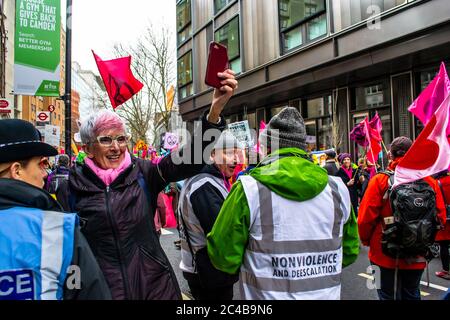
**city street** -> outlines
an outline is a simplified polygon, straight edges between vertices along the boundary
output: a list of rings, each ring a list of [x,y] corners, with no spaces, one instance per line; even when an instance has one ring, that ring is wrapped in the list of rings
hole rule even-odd
[[[376,290],[368,290],[367,283],[371,276],[366,273],[369,262],[367,256],[367,248],[362,248],[360,255],[357,261],[343,271],[342,290],[341,300],[378,300]],[[176,229],[164,230],[164,234],[161,237],[161,243],[174,269],[185,299],[191,299],[188,286],[179,268],[179,264],[181,256],[180,251],[175,248],[174,241],[178,239],[178,234]],[[422,300],[440,300],[442,296],[450,284],[450,282],[437,277],[433,274],[440,269],[440,261],[435,259],[429,264],[430,284],[429,288],[427,285],[427,274],[426,269],[422,278],[421,287]],[[238,286],[236,283],[234,296],[235,301],[240,299]]]

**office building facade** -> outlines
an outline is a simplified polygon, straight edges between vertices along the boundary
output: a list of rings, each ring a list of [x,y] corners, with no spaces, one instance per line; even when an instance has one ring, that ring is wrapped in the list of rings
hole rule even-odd
[[[322,150],[337,146],[340,151],[351,151],[356,157],[362,153],[350,140],[349,134],[353,127],[367,116],[372,117],[378,112],[383,124],[383,140],[387,146],[398,135],[416,138],[423,126],[407,111],[411,103],[436,75],[441,61],[450,62],[450,7],[447,0],[203,0],[177,0],[178,92],[180,112],[185,121],[195,121],[210,105],[212,90],[204,84],[209,42],[214,40],[227,46],[232,69],[238,72],[239,88],[224,112],[228,123],[248,119],[251,128],[258,129],[260,121],[267,121],[284,107],[291,106],[298,108],[305,120],[309,151]]]

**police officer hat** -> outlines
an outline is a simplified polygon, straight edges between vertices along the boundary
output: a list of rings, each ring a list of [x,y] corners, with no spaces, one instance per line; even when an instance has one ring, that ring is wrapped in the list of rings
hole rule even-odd
[[[6,163],[16,161],[26,160],[38,156],[46,157],[55,156],[59,153],[56,149],[48,144],[41,142],[41,134],[32,124],[26,121],[17,119],[7,119],[3,120],[0,120],[0,163]]]

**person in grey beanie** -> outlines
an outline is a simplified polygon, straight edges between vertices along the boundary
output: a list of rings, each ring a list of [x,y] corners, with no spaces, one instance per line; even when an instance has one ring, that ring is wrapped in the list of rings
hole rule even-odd
[[[296,108],[285,108],[271,120],[260,136],[261,150],[265,156],[261,163],[248,174],[240,177],[225,201],[212,229],[207,238],[208,255],[215,268],[232,275],[240,273],[241,298],[253,300],[293,299],[297,300],[324,299],[340,299],[342,268],[354,262],[359,254],[359,242],[355,215],[352,211],[349,192],[340,178],[328,176],[326,170],[314,164],[306,152],[306,131],[304,121]]]
[[[242,156],[243,149],[240,143],[231,132],[226,130],[218,137],[211,154],[212,164],[205,166],[201,173],[187,180],[182,188],[178,208],[178,214],[180,223],[181,257],[180,267],[187,282],[193,297],[197,300],[233,300],[233,284],[239,280],[236,276],[219,271],[212,266],[206,250],[206,236],[211,230],[215,220],[231,188],[229,180]]]

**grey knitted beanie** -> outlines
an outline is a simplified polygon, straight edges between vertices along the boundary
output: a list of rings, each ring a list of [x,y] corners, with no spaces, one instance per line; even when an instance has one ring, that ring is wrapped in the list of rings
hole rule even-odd
[[[270,148],[272,152],[283,148],[298,148],[306,151],[306,130],[303,118],[298,110],[292,107],[287,107],[272,118],[265,129],[261,132],[260,137],[261,144],[262,144]]]
[[[244,147],[242,145],[236,138],[229,130],[224,130],[216,142],[214,146],[213,150],[238,148],[241,149]]]

